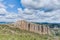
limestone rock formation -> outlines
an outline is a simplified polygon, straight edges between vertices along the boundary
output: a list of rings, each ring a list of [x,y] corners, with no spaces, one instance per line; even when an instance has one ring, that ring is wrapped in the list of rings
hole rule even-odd
[[[14,26],[23,30],[25,30],[37,33],[42,34],[50,34],[50,30],[48,25],[42,24],[38,24],[30,22],[28,22],[24,20],[19,20],[21,21],[16,21],[18,22],[14,23]]]

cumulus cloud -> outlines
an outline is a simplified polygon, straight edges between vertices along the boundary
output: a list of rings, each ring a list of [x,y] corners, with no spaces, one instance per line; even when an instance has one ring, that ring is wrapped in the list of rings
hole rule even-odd
[[[60,23],[60,15],[59,17],[60,13],[60,0],[21,0],[22,5],[26,8],[23,10],[20,8],[18,9],[21,17],[26,20],[34,22],[43,22],[56,23]]]
[[[0,14],[4,14],[8,13],[4,8],[0,8]]]
[[[2,8],[3,9],[0,9],[1,10],[0,13],[0,22],[15,22],[18,18],[18,14],[10,12],[9,12],[6,10]]]
[[[30,8],[36,9],[47,10],[53,10],[60,9],[60,0],[21,0],[21,2],[25,7]]]
[[[21,10],[20,8],[19,14],[20,12],[19,16],[26,20],[28,20],[34,22],[52,22],[50,23],[56,22],[54,23],[60,22],[60,18],[59,13],[60,15],[60,10],[53,11],[49,12],[39,11],[41,10],[36,10],[30,9],[32,10],[29,9],[25,10],[27,9]],[[32,12],[29,12],[30,11]],[[31,14],[30,15],[30,13],[31,13]]]
[[[26,8],[25,9],[19,8],[18,9],[18,14],[17,14],[13,12],[9,12],[5,9],[8,8],[2,3],[0,3],[0,21],[6,21],[7,19],[7,22],[13,22],[18,20],[22,20],[22,19],[33,22],[47,22],[51,23],[55,22],[56,23],[60,23],[60,0],[21,0],[22,5]],[[7,5],[12,8],[15,6],[13,5]]]
[[[17,14],[13,12],[9,12],[5,9],[8,8],[2,3],[0,3],[0,22],[15,22],[18,18],[19,20],[18,14]]]

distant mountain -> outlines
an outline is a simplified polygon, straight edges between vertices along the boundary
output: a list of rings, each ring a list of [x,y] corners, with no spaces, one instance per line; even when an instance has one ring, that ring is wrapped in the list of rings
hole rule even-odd
[[[60,23],[54,23],[42,22],[33,22],[31,23],[42,24],[51,24],[55,25],[60,24]]]
[[[0,22],[0,24],[10,24],[15,22]]]
[[[59,27],[60,29],[60,23],[54,23],[42,22],[33,22],[31,23],[40,24],[45,24],[49,26],[50,28]]]

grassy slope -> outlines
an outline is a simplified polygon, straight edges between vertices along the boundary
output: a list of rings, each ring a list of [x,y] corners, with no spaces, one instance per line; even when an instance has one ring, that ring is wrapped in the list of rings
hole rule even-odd
[[[36,33],[29,32],[27,31],[21,30],[17,28],[12,28],[6,25],[0,25],[0,40],[47,40],[48,36],[46,35],[43,36]],[[51,37],[51,39],[52,39],[52,38]]]

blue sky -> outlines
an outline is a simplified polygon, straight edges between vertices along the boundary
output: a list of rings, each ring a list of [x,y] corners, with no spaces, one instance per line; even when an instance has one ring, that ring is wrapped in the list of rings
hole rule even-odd
[[[20,3],[20,0],[5,0],[1,2],[6,6],[7,6],[7,11],[12,12],[17,12],[17,8],[18,8],[22,7]]]
[[[20,2],[22,0],[0,0],[0,11],[1,9],[0,14],[0,22],[6,22],[4,21],[8,22],[6,21],[11,22],[12,22],[16,21],[19,17],[18,16],[18,8],[22,8],[23,10],[23,7]],[[2,11],[2,12],[1,13],[1,11]]]
[[[33,22],[43,22],[56,23],[60,23],[60,0],[0,0],[0,22],[15,22],[19,20],[25,20]]]

